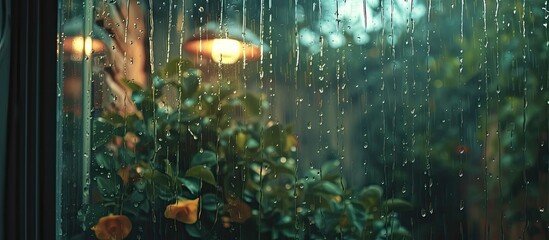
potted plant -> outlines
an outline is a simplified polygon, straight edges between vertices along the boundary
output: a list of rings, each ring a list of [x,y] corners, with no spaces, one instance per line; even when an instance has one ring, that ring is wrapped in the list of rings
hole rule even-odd
[[[82,207],[78,215],[85,229],[92,229],[97,239],[119,239],[150,236],[214,239],[237,236],[242,239],[265,237],[271,239],[310,238],[381,239],[389,236],[405,238],[410,235],[398,222],[397,212],[410,209],[412,204],[400,199],[384,199],[382,189],[375,185],[354,191],[343,188],[344,180],[339,170],[338,161],[329,162],[320,169],[299,170],[295,155],[298,147],[298,141],[291,128],[260,117],[269,105],[263,98],[241,91],[230,82],[210,83],[202,81],[200,71],[191,68],[188,61],[176,59],[152,76],[152,88],[144,89],[129,81],[124,82],[133,91],[131,98],[139,112],[124,115],[116,111],[105,111],[94,121],[92,138],[94,157],[90,181],[91,203]]]

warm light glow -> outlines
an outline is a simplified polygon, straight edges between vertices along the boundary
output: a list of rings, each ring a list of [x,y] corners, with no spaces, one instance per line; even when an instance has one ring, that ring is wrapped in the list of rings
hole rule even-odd
[[[203,39],[191,39],[181,46],[188,52],[214,61],[215,62],[223,64],[233,64],[242,59],[246,59],[246,61],[252,61],[259,60],[261,56],[261,51],[264,49],[257,45],[249,42],[244,42],[234,38],[207,38]]]
[[[233,39],[214,39],[212,45],[211,54],[212,60],[218,63],[225,64],[232,64],[238,61],[241,56],[242,46],[241,42]]]
[[[105,44],[99,40],[89,37],[85,38],[81,36],[76,36],[74,37],[70,37],[65,40],[64,45],[64,51],[70,54],[72,60],[81,60],[82,56],[86,56],[88,57],[97,52],[103,52],[106,48]]]
[[[92,39],[91,37],[87,37],[85,40],[85,44],[84,42],[84,38],[82,37],[74,37],[72,41],[72,49],[76,52],[80,53],[84,52],[86,56],[87,55],[90,55],[92,52]]]

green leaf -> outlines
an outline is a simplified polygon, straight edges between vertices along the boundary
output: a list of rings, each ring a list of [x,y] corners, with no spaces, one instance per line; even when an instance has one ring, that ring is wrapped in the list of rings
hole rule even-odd
[[[191,168],[186,172],[185,176],[190,177],[195,177],[201,179],[206,182],[215,186],[216,185],[216,181],[214,176],[210,169],[203,166],[196,166]]]
[[[259,142],[253,138],[248,138],[246,142],[246,147],[249,149],[257,149],[259,146]]]
[[[340,187],[335,184],[331,182],[325,181],[324,181],[319,184],[317,184],[312,188],[315,190],[325,193],[336,195],[341,195],[342,193],[342,191]]]
[[[155,75],[153,78],[153,84],[154,88],[152,89],[154,94],[154,98],[157,99],[161,97],[163,92],[162,90],[165,85],[166,85],[166,81],[158,76]]]
[[[183,197],[191,199],[194,198],[198,197],[198,196],[200,189],[200,180],[193,177],[188,177],[190,178],[184,177],[177,177],[178,181],[188,189],[190,193],[190,196],[183,196]]]
[[[362,231],[364,226],[363,225],[361,220],[363,220],[363,217],[360,216],[360,213],[364,211],[357,211],[357,210],[353,204],[349,200],[345,201],[345,206],[348,218],[351,223],[358,231]]]
[[[114,136],[123,136],[125,132],[124,128],[120,127],[116,127],[116,128],[112,125],[108,123],[100,121],[94,121],[93,128],[93,138],[92,136],[93,142],[93,148],[97,148],[104,145],[110,141],[113,137]]]
[[[171,190],[172,183],[171,185],[171,179],[168,175],[163,173],[159,171],[154,171],[152,177],[155,189],[156,189],[159,197],[165,200],[170,200],[175,196]]]
[[[156,89],[161,89],[166,83],[166,81],[160,77],[156,75],[154,76],[153,77],[153,85],[155,88]]]
[[[98,153],[95,158],[98,165],[108,170],[116,170],[119,168],[119,164],[118,163],[113,157],[103,153]]]
[[[202,235],[196,224],[187,224],[186,223],[185,228],[187,232],[191,237],[200,238],[202,237]]]
[[[217,210],[219,204],[222,203],[214,194],[204,194],[200,199],[202,206],[205,210],[213,211]]]
[[[341,215],[339,213],[335,213],[324,211],[323,212],[319,211],[315,211],[315,223],[320,230],[325,233],[330,233],[339,223]]]
[[[155,170],[152,175],[152,179],[155,184],[157,185],[164,186],[168,187],[170,184],[170,177],[167,175],[159,171]]]
[[[292,176],[296,175],[295,174],[295,167],[290,166],[290,164],[286,163],[281,163],[277,161],[267,160],[267,162],[272,170],[274,172],[279,175],[282,174],[286,174]]]
[[[404,200],[400,199],[387,199],[383,204],[383,210],[384,208],[387,212],[391,212],[395,211],[397,212],[404,211],[408,211],[413,209],[413,208],[412,204]]]
[[[150,211],[150,207],[149,203],[150,202],[145,200],[145,196],[146,195],[141,192],[137,191],[132,191],[132,192],[128,197],[124,199],[125,203],[123,206],[124,207],[123,212],[126,214],[130,214],[136,216],[134,217],[138,217],[141,215]]]
[[[145,120],[149,119],[153,116],[153,112],[156,110],[155,107],[156,105],[154,97],[150,91],[146,92],[147,91],[138,90],[140,91],[133,91],[132,94],[131,99],[135,104],[138,110],[142,113],[143,117]]]
[[[132,192],[126,199],[125,197],[125,201],[134,202],[143,202],[141,201],[145,200],[145,195],[138,191],[132,191]]]
[[[100,176],[96,177],[96,181],[98,189],[104,198],[107,200],[115,198],[118,194],[118,190],[120,189],[120,181],[116,181],[118,180],[118,174],[114,177],[108,178]]]
[[[202,153],[198,153],[194,155],[191,162],[191,166],[200,166],[204,165],[208,167],[210,167],[214,166],[217,162],[217,156],[214,152],[210,151],[203,151]]]
[[[374,197],[378,199],[382,197],[383,193],[383,191],[381,187],[376,185],[371,185],[373,186],[369,186],[363,189],[361,193],[360,192],[361,197],[365,198],[366,197]]]
[[[136,152],[125,147],[122,147],[118,149],[118,158],[122,166],[130,165],[135,163],[136,153]]]
[[[135,91],[132,93],[131,100],[136,104],[140,104],[144,102],[146,98],[145,93],[141,91]]]

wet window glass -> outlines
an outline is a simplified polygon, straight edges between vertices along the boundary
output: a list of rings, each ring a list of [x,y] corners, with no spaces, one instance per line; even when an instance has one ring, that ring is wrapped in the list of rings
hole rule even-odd
[[[61,239],[547,239],[549,235],[549,147],[548,142],[549,117],[549,10],[547,0],[526,1],[336,0],[254,1],[234,0],[60,0],[58,63],[62,71],[58,80],[62,133],[58,136],[57,237]]]

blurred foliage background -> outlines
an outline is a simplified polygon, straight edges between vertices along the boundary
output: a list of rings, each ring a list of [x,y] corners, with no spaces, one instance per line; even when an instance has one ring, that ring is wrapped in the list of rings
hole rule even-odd
[[[302,163],[307,166],[329,159],[342,159],[342,172],[352,187],[372,183],[381,184],[389,197],[413,199],[415,210],[401,222],[410,227],[417,238],[480,238],[521,237],[527,239],[542,239],[547,236],[548,178],[548,148],[547,143],[549,98],[548,83],[548,22],[547,2],[541,1],[412,1],[427,8],[424,16],[408,19],[405,30],[394,40],[391,25],[370,34],[370,42],[361,45],[353,43],[347,34],[346,44],[336,49],[325,44],[321,55],[292,51],[289,57],[299,63],[299,71],[293,71],[294,64],[280,76],[275,74],[276,93],[283,91],[285,97],[272,97],[278,113],[296,124],[295,131],[302,143],[301,156],[312,158]],[[292,8],[288,7],[288,15],[278,14],[275,25],[294,24]],[[299,26],[311,26],[319,18],[314,14],[307,14]],[[391,1],[380,1],[375,9],[379,12],[395,8]],[[314,10],[314,4],[303,3],[305,13]],[[286,45],[272,47],[297,49],[292,40]],[[349,27],[342,22],[338,31],[343,32]],[[279,52],[274,64],[285,59]],[[386,13],[385,18],[395,17]],[[304,100],[295,104],[294,99]]]

